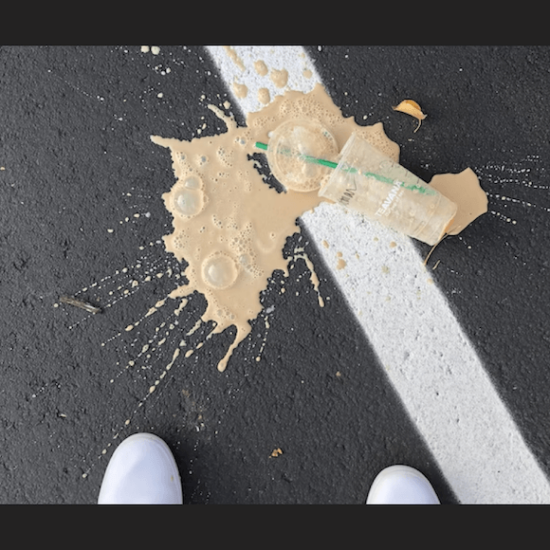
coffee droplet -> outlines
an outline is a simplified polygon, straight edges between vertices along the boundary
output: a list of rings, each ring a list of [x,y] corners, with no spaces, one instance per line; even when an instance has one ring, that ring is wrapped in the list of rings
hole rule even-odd
[[[202,268],[202,273],[203,279],[210,287],[217,289],[225,289],[231,287],[236,281],[238,274],[238,267],[235,261],[228,255],[222,252],[220,252],[210,256],[203,261]]]

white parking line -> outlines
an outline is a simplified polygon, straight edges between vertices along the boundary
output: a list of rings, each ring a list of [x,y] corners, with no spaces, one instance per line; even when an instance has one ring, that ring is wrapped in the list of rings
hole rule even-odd
[[[434,283],[410,239],[344,210],[338,206],[323,204],[312,213],[305,214],[302,219],[317,245],[326,240],[330,247],[318,246],[319,250],[371,343],[389,379],[457,497],[462,503],[550,503],[550,484],[526,444],[487,375],[480,360],[441,292]],[[270,80],[256,71],[255,61],[263,61],[268,68],[285,69],[289,72],[289,88],[307,92],[320,80],[306,52],[300,47],[266,47],[245,46],[228,48],[208,47],[209,51],[229,89],[234,93],[234,83],[247,86],[247,97],[233,96],[245,114],[263,107],[258,98],[261,88],[267,88],[272,96],[281,92]],[[345,269],[336,269],[338,251],[347,264]]]

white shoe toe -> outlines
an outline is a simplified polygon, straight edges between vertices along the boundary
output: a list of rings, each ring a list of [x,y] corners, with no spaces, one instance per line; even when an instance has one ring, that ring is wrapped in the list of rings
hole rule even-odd
[[[373,483],[367,499],[367,504],[439,504],[440,502],[433,488],[424,475],[417,470],[408,466],[400,465],[395,465],[382,470],[375,479]]]
[[[183,504],[181,481],[176,462],[167,444],[160,437],[147,433],[137,433],[127,438],[117,447],[110,460],[104,476],[98,500],[98,504]]]

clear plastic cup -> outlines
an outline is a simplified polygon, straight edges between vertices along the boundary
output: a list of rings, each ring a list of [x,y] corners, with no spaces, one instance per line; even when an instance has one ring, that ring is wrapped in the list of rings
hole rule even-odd
[[[400,165],[392,160],[354,133],[345,144],[341,152],[339,162],[326,183],[319,191],[319,195],[363,213],[366,217],[428,244],[434,245],[442,238],[457,213],[457,205],[446,197]]]
[[[335,158],[338,153],[338,149],[335,139],[321,123],[313,119],[299,119],[285,122],[275,129],[270,137],[267,159],[271,170],[276,179],[287,189],[300,192],[308,192],[319,189],[323,180],[327,180],[331,169],[321,164],[313,162],[310,159],[326,159]]]

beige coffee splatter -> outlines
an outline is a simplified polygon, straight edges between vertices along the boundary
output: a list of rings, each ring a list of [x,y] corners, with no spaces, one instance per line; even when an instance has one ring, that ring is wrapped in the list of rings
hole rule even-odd
[[[235,80],[233,83],[233,91],[236,97],[241,99],[246,97],[248,93],[248,89],[246,85],[240,83]]]
[[[263,87],[258,90],[258,99],[261,103],[265,105],[269,103],[270,101],[270,93],[268,89],[264,87]]]
[[[316,192],[278,192],[266,184],[249,155],[256,153],[255,142],[269,143],[269,133],[288,120],[317,119],[332,133],[340,149],[354,131],[383,151],[394,160],[398,160],[399,146],[385,136],[381,122],[369,127],[358,126],[352,118],[344,118],[321,85],[317,84],[309,94],[290,90],[259,111],[248,115],[245,127],[238,127],[233,119],[214,106],[208,106],[227,125],[227,133],[185,141],[151,136],[154,143],[170,149],[176,181],[172,189],[163,195],[166,207],[173,216],[173,233],[164,237],[165,249],[182,262],[189,262],[185,272],[188,282],[169,294],[170,299],[184,299],[195,291],[204,294],[208,305],[200,321],[214,323],[214,335],[234,325],[237,335],[218,365],[218,370],[224,371],[233,352],[251,331],[250,322],[261,312],[260,293],[266,289],[269,279],[275,270],[280,270],[285,276],[289,275],[289,260],[283,256],[283,248],[288,237],[300,231],[295,220],[305,212],[314,209],[322,200]],[[318,289],[318,279],[313,270],[313,264],[301,253],[312,272],[312,284]]]
[[[488,208],[488,199],[486,194],[481,187],[477,176],[469,167],[459,174],[438,174],[434,176],[430,182],[430,185],[451,200],[456,203],[458,208],[457,213],[447,233],[451,235],[456,235],[460,232],[479,216],[487,212]]]
[[[288,191],[279,193],[264,182],[251,155],[258,152],[255,142],[269,143],[271,133],[286,122],[299,125],[300,121],[316,120],[333,136],[339,152],[353,131],[395,161],[399,160],[399,147],[385,135],[381,122],[368,127],[360,126],[351,118],[344,118],[321,85],[317,84],[309,94],[291,91],[275,97],[271,103],[256,113],[248,113],[245,127],[237,127],[235,120],[213,105],[208,106],[227,125],[227,131],[219,135],[193,139],[189,142],[152,136],[153,142],[170,149],[176,181],[172,189],[163,195],[166,207],[173,216],[173,233],[164,237],[165,248],[180,261],[188,263],[185,273],[189,284],[180,286],[168,296],[172,299],[180,299],[182,310],[189,295],[197,291],[206,297],[207,307],[199,323],[213,322],[213,334],[219,333],[232,326],[236,327],[236,337],[218,364],[218,370],[223,371],[234,351],[251,331],[250,321],[254,320],[262,310],[260,295],[276,269],[289,276],[289,259],[282,255],[287,238],[300,231],[295,220],[305,212],[314,209],[322,200],[315,191],[305,192]],[[463,184],[473,192],[468,195],[483,197],[475,192],[479,184],[475,176],[466,171],[462,174],[435,178],[444,194],[445,182],[452,181],[454,192]],[[319,291],[319,281],[312,263],[302,249],[296,249],[292,260],[303,258],[311,273],[311,282],[319,297],[320,307],[324,303]],[[466,220],[480,212],[478,207],[465,207]],[[339,269],[345,267],[345,260],[338,253]],[[388,266],[382,266],[383,274],[389,271]]]
[[[234,49],[230,46],[223,46],[225,51],[231,60],[238,66],[241,71],[245,71],[245,67],[243,62]]]
[[[267,66],[263,60],[258,60],[254,62],[254,67],[258,75],[262,76],[266,76],[268,72],[268,70]]]
[[[337,263],[336,268],[339,270],[341,270],[345,268],[347,264],[347,263],[343,258],[343,254],[342,252],[338,252],[337,255]]]
[[[282,88],[287,85],[288,79],[288,72],[286,69],[276,70],[278,69],[273,69],[270,74],[270,77],[275,86],[279,88]]]

